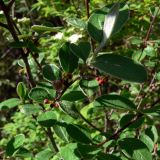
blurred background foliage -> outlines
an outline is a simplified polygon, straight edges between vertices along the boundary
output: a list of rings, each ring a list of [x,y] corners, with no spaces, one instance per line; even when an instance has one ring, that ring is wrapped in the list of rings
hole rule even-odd
[[[66,41],[76,42],[79,39],[88,39],[85,29],[79,28],[72,25],[73,21],[78,18],[80,19],[83,25],[87,20],[86,11],[84,1],[80,0],[16,0],[15,4],[12,8],[11,14],[21,33],[20,38],[27,39],[33,39],[39,51],[38,55],[39,59],[42,63],[57,61],[57,52]],[[158,5],[160,5],[160,0],[129,0],[125,3],[128,3],[130,11],[130,18],[121,31],[115,36],[112,39],[109,43],[108,47],[106,48],[107,52],[118,52],[133,58],[138,61],[146,57],[144,60],[144,64],[149,67],[150,75],[151,77],[152,72],[155,68],[155,64],[159,63],[160,41],[160,16],[158,16],[153,28],[151,36],[146,48],[143,52],[142,57],[139,57],[141,50],[141,46],[150,24],[151,18],[155,13]],[[33,155],[38,152],[37,148],[42,151],[46,144],[46,139],[43,133],[31,118],[13,110],[8,111],[10,112],[0,112],[0,155],[10,138],[20,132],[25,134],[28,139],[29,143],[25,142],[28,149],[33,151]],[[11,97],[17,97],[16,92],[16,86],[19,81],[22,80],[22,76],[25,71],[19,66],[20,62],[20,58],[18,55],[17,50],[9,47],[9,42],[12,42],[12,38],[6,29],[0,28],[0,102]],[[35,24],[37,25],[56,26],[64,27],[61,32],[55,33],[48,33],[36,34],[31,31],[31,26]],[[90,12],[92,13],[95,9],[117,2],[116,0],[90,0]],[[124,89],[122,94],[126,95],[132,93],[136,95],[139,90],[139,86],[133,85],[128,89],[126,85],[126,90]],[[150,97],[152,99],[160,94],[159,90],[152,93]],[[37,66],[33,64],[32,60],[29,61],[34,66],[32,69],[34,73],[38,73]],[[1,10],[0,13],[0,22],[5,22],[5,19]],[[156,76],[158,86],[160,79],[160,72]],[[8,0],[4,1],[8,4]],[[157,66],[159,71],[159,65]],[[146,101],[150,101],[147,98]]]

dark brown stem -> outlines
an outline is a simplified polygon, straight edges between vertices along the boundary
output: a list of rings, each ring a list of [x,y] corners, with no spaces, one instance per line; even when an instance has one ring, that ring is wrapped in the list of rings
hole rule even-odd
[[[86,8],[87,18],[91,17],[90,16],[90,11],[89,4],[89,0],[85,0],[85,4]]]
[[[10,10],[15,1],[16,0],[10,0],[10,1],[7,7],[8,9],[9,10]]]
[[[47,128],[47,130],[45,130],[46,133],[51,142],[53,147],[54,147],[55,152],[59,152],[59,150],[57,146],[54,138],[53,135],[51,128]]]
[[[143,116],[143,114],[139,114],[135,117],[125,125],[121,128],[119,129],[112,135],[107,139],[104,141],[96,145],[99,146],[97,147],[101,146],[110,140],[115,139],[117,139],[119,137],[120,133],[121,133],[128,127],[133,124]]]
[[[10,17],[8,7],[4,4],[3,0],[0,0],[0,7],[3,11],[7,21],[8,27],[9,30],[14,40],[18,42],[19,40],[18,36],[17,35],[16,30],[15,30],[12,18]],[[19,49],[20,53],[20,54],[22,57],[23,61],[24,61],[27,73],[27,76],[29,80],[30,85],[31,89],[33,87],[35,87],[35,83],[32,76],[30,67],[28,62],[27,55],[25,55],[25,51],[24,53],[23,49]]]

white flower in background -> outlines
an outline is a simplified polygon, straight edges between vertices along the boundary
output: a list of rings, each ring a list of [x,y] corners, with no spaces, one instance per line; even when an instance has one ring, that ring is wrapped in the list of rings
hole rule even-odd
[[[82,38],[82,35],[78,34],[72,34],[74,35],[70,36],[68,40],[72,43],[74,43],[78,41],[78,39]]]
[[[62,39],[63,35],[63,33],[59,32],[54,36],[54,39]]]

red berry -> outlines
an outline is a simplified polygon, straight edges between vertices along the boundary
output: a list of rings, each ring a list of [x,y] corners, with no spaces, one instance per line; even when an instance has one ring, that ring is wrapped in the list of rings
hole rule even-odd
[[[44,104],[49,104],[49,100],[48,99],[44,99]]]

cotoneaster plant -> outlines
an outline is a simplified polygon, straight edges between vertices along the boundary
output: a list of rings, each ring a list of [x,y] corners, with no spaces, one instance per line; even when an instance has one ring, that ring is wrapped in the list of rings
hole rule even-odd
[[[25,147],[25,135],[20,133],[11,139],[6,146],[6,155],[13,158],[20,157],[25,159],[64,160],[125,160],[129,159],[136,160],[149,160],[156,159],[158,152],[158,135],[155,123],[159,122],[159,99],[154,99],[149,103],[141,101],[148,96],[148,91],[153,84],[154,78],[147,73],[148,68],[142,63],[122,54],[116,53],[109,53],[105,50],[110,44],[110,39],[119,33],[129,18],[129,8],[128,4],[122,3],[115,3],[96,10],[90,16],[89,5],[89,1],[85,1],[88,19],[86,23],[77,19],[73,22],[76,28],[82,27],[87,37],[75,43],[66,42],[60,49],[55,63],[47,64],[42,62],[37,55],[39,51],[33,40],[34,34],[38,34],[55,32],[63,30],[63,27],[50,27],[42,25],[33,25],[31,28],[33,35],[30,39],[20,38],[21,33],[16,24],[10,15],[10,10],[15,0],[11,0],[8,4],[0,0],[0,7],[6,19],[6,24],[0,24],[8,30],[12,36],[13,40],[8,46],[18,49],[21,59],[19,63],[24,71],[25,78],[24,82],[19,82],[17,86],[17,93],[20,98],[10,98],[0,103],[0,111],[16,108],[16,112],[21,112],[27,116],[31,116],[44,132],[49,142],[44,150],[34,154],[28,154],[33,152]],[[146,37],[142,46],[142,55],[151,34],[151,28],[155,20],[156,14],[153,18]],[[129,89],[137,85],[141,87],[139,94],[125,94],[125,89]],[[37,75],[34,71],[35,65],[39,71]],[[144,87],[148,89],[142,93]],[[84,25],[79,25],[81,21]]]

